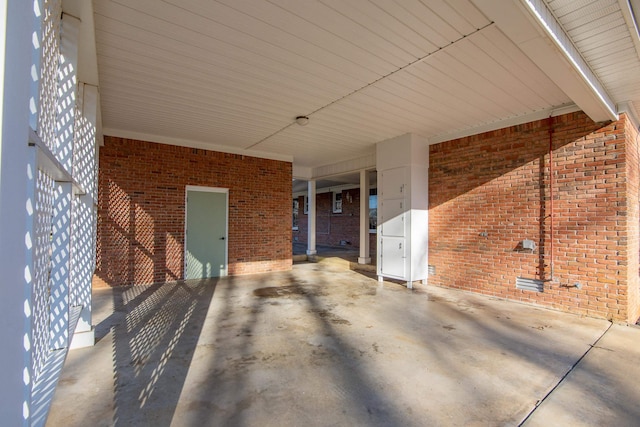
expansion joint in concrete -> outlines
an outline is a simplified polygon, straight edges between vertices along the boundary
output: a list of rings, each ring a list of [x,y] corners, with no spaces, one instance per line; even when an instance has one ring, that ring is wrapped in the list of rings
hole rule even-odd
[[[524,418],[518,425],[518,427],[522,427],[531,417],[535,412],[552,394],[565,380],[574,370],[589,353],[593,348],[597,347],[598,342],[603,338],[610,329],[613,324],[611,321],[609,325],[595,341],[589,347],[584,353],[570,368],[549,391],[543,398],[537,401],[535,405],[532,409]]]

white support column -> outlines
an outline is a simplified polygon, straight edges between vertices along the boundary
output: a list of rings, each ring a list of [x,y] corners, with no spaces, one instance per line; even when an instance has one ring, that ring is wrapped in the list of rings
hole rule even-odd
[[[30,71],[33,47],[31,37],[33,17],[33,2],[21,0],[7,0],[0,9],[0,248],[0,270],[2,274],[2,296],[0,300],[0,340],[2,346],[0,353],[0,364],[2,371],[2,380],[0,384],[0,419],[3,425],[24,425],[29,413],[30,378],[25,370],[27,362],[24,358],[28,353],[25,335],[28,329],[28,309],[25,305],[27,282],[25,237],[27,216],[27,196],[26,191],[28,183],[27,166],[29,161],[28,136],[29,125]]]
[[[59,97],[57,108],[56,139],[56,156],[67,172],[73,175],[74,133],[76,112],[78,56],[78,43],[80,24],[80,19],[64,14],[61,21],[60,54],[58,75]]]
[[[358,262],[360,264],[371,264],[370,249],[369,222],[369,172],[365,170],[361,170],[360,173],[360,248]]]
[[[311,179],[308,183],[308,247],[306,252],[308,256],[314,256],[317,254],[316,245],[316,181]]]
[[[92,305],[91,284],[95,266],[96,231],[97,177],[96,173],[98,149],[96,142],[96,127],[99,101],[97,88],[91,85],[81,84],[79,92],[79,101],[78,108],[81,113],[77,120],[78,125],[75,133],[74,176],[87,193],[75,197],[73,205],[73,228],[74,240],[72,244],[73,255],[72,276],[72,305],[82,306],[82,309],[70,348],[74,349],[95,345],[95,329],[92,324]]]
[[[73,247],[74,253],[72,289],[73,295],[72,305],[81,306],[82,308],[70,347],[72,349],[87,347],[95,345],[95,329],[92,324],[92,314],[91,281],[94,269],[95,255],[94,251],[95,243],[92,232],[93,226],[92,218],[94,213],[92,196],[88,195],[82,195],[75,198],[73,207],[74,211],[74,224],[73,228],[75,237]]]
[[[49,296],[51,310],[50,317],[51,350],[61,349],[69,346],[69,296],[70,264],[70,231],[72,186],[70,182],[55,183],[55,194],[53,204],[54,212],[52,227],[51,258],[50,288],[51,292]]]

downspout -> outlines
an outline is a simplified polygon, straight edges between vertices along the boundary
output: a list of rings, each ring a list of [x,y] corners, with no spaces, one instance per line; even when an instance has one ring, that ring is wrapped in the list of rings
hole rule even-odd
[[[553,116],[549,116],[548,121],[549,149],[549,192],[550,196],[549,205],[550,213],[549,211],[550,227],[550,246],[549,244],[550,252],[549,258],[550,276],[550,280],[554,281],[554,189],[553,184],[554,180],[553,176],[554,172],[553,163],[553,135],[554,131],[553,126]]]

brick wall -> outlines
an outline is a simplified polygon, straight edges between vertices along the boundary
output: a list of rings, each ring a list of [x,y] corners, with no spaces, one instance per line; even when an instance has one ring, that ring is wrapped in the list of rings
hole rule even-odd
[[[348,242],[346,246],[356,249],[360,246],[359,234],[360,220],[360,190],[356,189],[342,190],[342,213],[333,213],[333,197],[331,192],[316,194],[316,244],[320,245],[339,246],[342,240]],[[298,197],[299,205],[299,229],[293,232],[294,239],[297,238],[296,242],[306,243],[308,235],[308,215],[304,214],[304,196]],[[370,252],[374,255],[376,246],[376,233],[370,233]]]
[[[638,199],[637,178],[633,178],[633,186],[627,187],[627,178],[638,175],[637,159],[630,167],[625,160],[630,149],[625,138],[626,118],[605,126],[593,122],[583,113],[579,112],[553,118],[553,236],[551,236],[551,208],[549,170],[549,120],[542,120],[434,145],[430,150],[429,197],[430,201],[429,264],[436,266],[436,275],[429,277],[429,283],[539,304],[581,314],[618,320],[636,320],[638,308],[630,308],[628,290],[631,279],[636,289],[633,298],[638,298]],[[544,293],[514,289],[517,276],[545,280]],[[533,240],[537,246],[535,251],[524,249],[520,243],[525,239]],[[552,240],[554,257],[550,257]]]
[[[227,188],[229,193],[228,273],[233,275],[290,269],[292,264],[291,235],[291,212],[292,170],[291,163],[182,147],[109,137],[105,137],[105,143],[100,152],[98,221],[96,286],[112,286],[149,283],[175,280],[184,278],[184,248],[185,186],[190,185]]]
[[[628,268],[627,272],[628,312],[627,320],[631,323],[637,322],[640,317],[640,226],[640,187],[639,183],[640,179],[640,156],[639,152],[640,134],[631,120],[626,120],[625,134],[626,140],[626,160],[627,174],[626,178],[627,192],[627,238]]]

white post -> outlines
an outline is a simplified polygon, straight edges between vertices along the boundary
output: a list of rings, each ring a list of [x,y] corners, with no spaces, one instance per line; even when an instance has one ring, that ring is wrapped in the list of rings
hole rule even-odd
[[[370,249],[369,222],[369,172],[365,170],[361,170],[360,173],[360,248],[358,262],[360,264],[371,264]]]
[[[23,425],[29,414],[30,378],[25,376],[27,345],[25,334],[28,329],[28,315],[25,303],[27,276],[25,238],[27,215],[27,196],[26,191],[28,183],[27,167],[29,160],[28,144],[30,83],[30,70],[33,48],[31,41],[31,33],[33,29],[33,2],[21,0],[7,0],[0,9],[0,209],[0,269],[3,283],[0,301],[0,340],[2,346],[0,353],[1,380],[0,385],[0,419],[3,425]]]
[[[52,228],[51,257],[52,263],[50,279],[50,285],[51,293],[49,297],[51,310],[50,314],[51,342],[50,346],[52,350],[68,347],[69,343],[69,301],[70,259],[70,234],[72,185],[68,182],[55,183],[55,194],[53,203],[54,213]]]
[[[311,179],[308,183],[308,216],[307,214],[308,222],[308,248],[306,252],[308,256],[314,256],[317,254],[316,247],[316,181]]]
[[[76,129],[75,140],[74,170],[76,171],[75,176],[87,193],[75,197],[73,207],[74,211],[72,228],[74,237],[72,244],[73,253],[72,274],[72,305],[83,306],[80,315],[70,348],[74,349],[95,345],[95,329],[92,324],[92,306],[91,283],[95,267],[96,229],[96,214],[95,209],[97,202],[96,179],[98,149],[96,143],[96,130],[98,98],[97,87],[81,83],[79,93],[79,107],[82,113],[80,119],[82,125]]]
[[[93,248],[95,244],[92,234],[93,201],[90,195],[75,196],[73,207],[74,211],[74,222],[73,229],[75,238],[73,246],[73,260],[72,269],[73,277],[72,282],[73,298],[71,302],[71,306],[82,306],[81,312],[70,347],[72,349],[94,346],[95,340],[95,329],[92,324],[92,315],[91,280],[94,268],[94,255]]]
[[[74,136],[77,90],[78,50],[78,43],[80,24],[80,19],[64,14],[61,21],[60,54],[58,75],[59,83],[59,96],[57,108],[56,139],[56,148],[55,152],[58,159],[68,173],[73,175]]]

